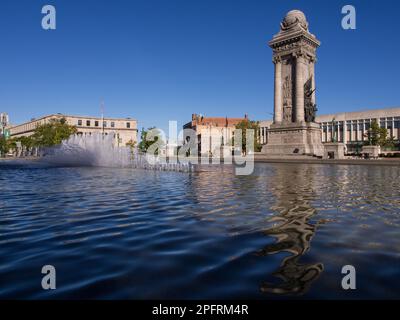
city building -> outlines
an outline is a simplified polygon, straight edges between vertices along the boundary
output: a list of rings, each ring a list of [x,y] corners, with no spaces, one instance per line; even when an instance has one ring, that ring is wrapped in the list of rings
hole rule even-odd
[[[111,118],[91,117],[57,114],[49,115],[18,125],[10,127],[11,138],[32,135],[38,125],[42,125],[48,123],[54,119],[60,119],[64,118],[69,125],[74,125],[77,129],[79,135],[90,135],[94,133],[102,133],[106,135],[111,134],[115,134],[115,141],[117,146],[125,146],[129,141],[137,142],[137,120],[129,118]]]
[[[248,119],[247,115],[243,118],[214,117],[206,117],[196,114],[192,114],[192,121],[183,126],[184,129],[192,129],[196,132],[198,147],[198,154],[204,156],[210,156],[215,155],[215,152],[219,152],[222,146],[231,145],[236,125],[243,121]]]
[[[398,144],[400,137],[400,107],[398,108],[391,108],[377,109],[354,112],[348,112],[333,114],[322,115],[316,116],[315,121],[320,124],[321,130],[321,139],[322,143],[333,142],[331,141],[341,142],[345,144],[347,148],[347,152],[358,152],[361,146],[367,139],[366,133],[367,133],[372,121],[376,120],[381,127],[388,129],[388,137],[392,137]],[[271,120],[260,121],[260,126],[259,139],[262,144],[266,144],[268,141],[268,131],[273,121]]]
[[[10,122],[9,121],[9,117],[7,113],[0,113],[0,136],[4,136],[8,137],[9,133]]]

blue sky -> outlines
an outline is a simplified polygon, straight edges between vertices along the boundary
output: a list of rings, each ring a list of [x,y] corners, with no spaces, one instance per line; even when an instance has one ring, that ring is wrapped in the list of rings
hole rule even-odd
[[[376,108],[400,106],[400,61],[398,55],[400,51],[400,24],[398,17],[400,6],[398,1],[328,1],[184,0],[45,0],[2,0],[0,6],[0,27],[1,51],[0,74],[0,111],[8,112],[14,124],[50,113],[63,113],[95,116],[100,114],[100,102],[104,99],[106,116],[138,118],[140,128],[154,125],[166,129],[170,120],[177,120],[179,126],[191,120],[191,113],[200,113],[211,116],[227,116],[238,117],[248,113],[251,119],[259,120],[269,118],[273,108],[273,65],[271,61],[271,50],[266,44],[279,29],[279,22],[290,9],[299,9],[305,12],[312,32],[321,40],[316,70],[318,113],[328,113]],[[46,4],[55,5],[57,12],[57,30],[47,32],[41,28],[41,7]],[[357,12],[357,30],[342,30],[341,25],[341,8],[347,4],[355,5]]]

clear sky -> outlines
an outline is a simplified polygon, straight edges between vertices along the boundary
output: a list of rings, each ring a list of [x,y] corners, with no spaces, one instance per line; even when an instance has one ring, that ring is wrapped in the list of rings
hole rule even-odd
[[[169,120],[177,120],[179,127],[190,120],[192,112],[212,116],[241,117],[247,112],[251,119],[260,120],[270,118],[273,111],[273,74],[272,53],[267,43],[279,29],[279,23],[290,9],[299,9],[305,12],[312,31],[321,41],[316,69],[317,103],[321,114],[365,109],[400,106],[400,22],[399,18],[400,2],[395,0],[346,1],[232,0],[45,0],[0,0],[0,111],[9,112],[12,123],[18,123],[50,113],[59,113],[100,116],[100,102],[104,99],[106,116],[138,118],[140,128],[154,125],[166,129]],[[57,12],[57,30],[44,31],[41,26],[41,7],[46,4],[55,5]],[[343,30],[341,26],[341,8],[347,4],[355,5],[357,12],[357,30]]]

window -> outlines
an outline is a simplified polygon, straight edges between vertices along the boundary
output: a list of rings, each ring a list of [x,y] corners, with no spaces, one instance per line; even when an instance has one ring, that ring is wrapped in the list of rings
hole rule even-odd
[[[95,121],[95,127],[98,127],[99,125],[99,121]]]
[[[103,121],[103,126],[104,128],[107,127],[107,122],[105,121]]]
[[[82,120],[78,120],[78,126],[82,126]]]
[[[126,128],[130,128],[131,127],[131,123],[129,122],[126,123]]]
[[[114,128],[115,126],[115,122],[111,122],[111,127]]]
[[[86,121],[86,126],[91,126],[91,121],[89,120]]]

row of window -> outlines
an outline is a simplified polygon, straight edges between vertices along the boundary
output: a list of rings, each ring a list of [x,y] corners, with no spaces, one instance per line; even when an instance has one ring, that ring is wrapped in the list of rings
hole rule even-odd
[[[89,127],[92,125],[92,121],[90,120],[86,120],[86,126]],[[96,120],[94,122],[94,127],[99,127],[100,123],[100,121]],[[131,124],[130,122],[126,122],[126,128],[129,129],[131,128]],[[78,122],[78,126],[82,126],[84,121],[79,119]],[[108,125],[107,121],[103,121],[103,128],[106,128]],[[111,121],[113,122],[110,122],[110,126],[111,128],[115,128],[115,122]]]
[[[363,124],[355,124],[349,125],[351,124],[346,124],[346,127],[347,131],[352,131],[350,130],[357,131],[357,130],[362,131],[365,127],[366,132],[370,127],[370,123],[367,123]],[[383,128],[392,129],[392,123],[387,123],[381,122],[379,127]],[[332,126],[330,125],[323,125],[322,128],[325,131],[331,131]],[[400,121],[395,121],[394,124],[394,128],[399,130],[400,126]],[[343,124],[339,124],[339,130],[342,131],[343,129]],[[334,130],[337,131],[338,129],[338,125],[334,125]]]
[[[400,118],[399,117],[396,117],[392,118],[381,119],[377,122],[379,123],[381,127],[385,127],[385,122],[387,126],[391,126],[393,123],[398,126],[400,122]],[[347,126],[353,125],[354,126],[358,125],[361,127],[365,122],[365,126],[373,122],[372,121],[377,119],[366,119],[364,120],[347,120],[346,123]],[[332,126],[331,122],[324,122],[320,124],[323,126],[327,126],[325,125]],[[344,121],[336,121],[336,126],[338,122],[341,125],[343,125]]]

